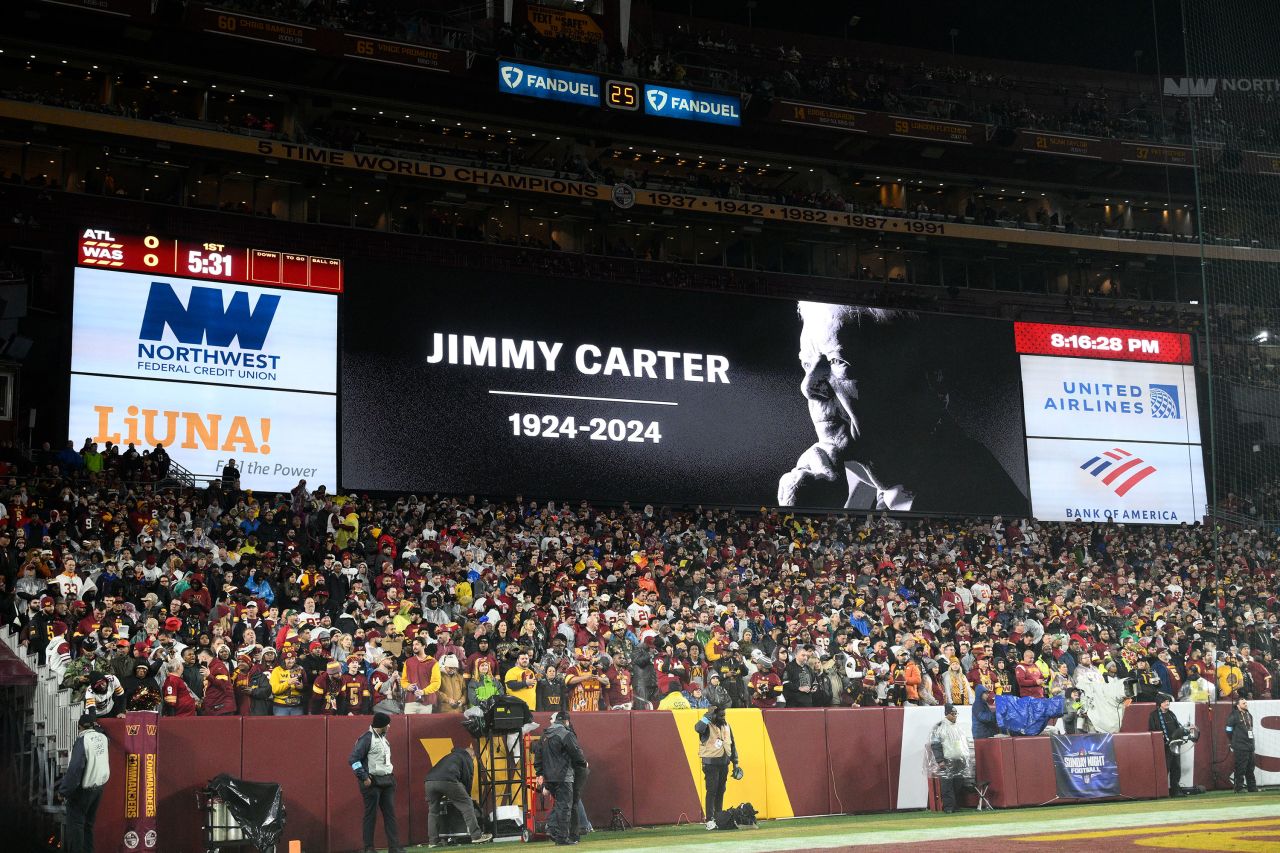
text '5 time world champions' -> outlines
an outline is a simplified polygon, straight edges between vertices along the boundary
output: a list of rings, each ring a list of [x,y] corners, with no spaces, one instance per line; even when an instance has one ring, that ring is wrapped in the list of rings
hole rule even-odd
[[[573,349],[572,369],[585,376],[729,384],[729,360],[721,355],[640,348],[601,347],[587,342]],[[557,371],[565,351],[564,342],[479,336],[438,332],[433,334],[431,354],[427,357],[427,363],[503,369]],[[516,412],[507,417],[514,436],[657,444],[661,441],[661,426],[657,420],[592,417],[580,425],[576,417],[528,412]],[[492,388],[489,393],[546,398],[675,406],[672,401],[525,392]]]

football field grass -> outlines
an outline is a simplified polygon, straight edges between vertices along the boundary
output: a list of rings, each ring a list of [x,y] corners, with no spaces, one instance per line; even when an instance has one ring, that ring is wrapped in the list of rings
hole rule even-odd
[[[926,845],[932,851],[984,848],[980,839],[1001,838],[1000,846],[1028,853],[1044,850],[1112,850],[1134,845],[1177,850],[1280,851],[1280,791],[1267,791],[1255,794],[1210,793],[1176,799],[1057,806],[989,811],[964,811],[949,815],[920,811],[762,821],[758,830],[709,831],[700,823],[612,832],[601,829],[584,837],[574,849],[582,851],[631,851],[635,853],[665,853],[682,848],[706,853],[767,853],[771,851],[854,848],[870,845]],[[1161,837],[1134,840],[1129,837],[1141,834]],[[1224,822],[1205,829],[1197,827],[1210,822]],[[425,846],[410,848],[414,853],[428,850]],[[541,848],[553,846],[548,841],[536,844]],[[1230,828],[1235,835],[1214,832]],[[1199,833],[1192,839],[1187,830]]]

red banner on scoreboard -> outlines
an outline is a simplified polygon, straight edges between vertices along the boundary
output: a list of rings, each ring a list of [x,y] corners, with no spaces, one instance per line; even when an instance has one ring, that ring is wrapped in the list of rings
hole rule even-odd
[[[120,849],[124,853],[154,853],[159,849],[157,835],[157,800],[158,726],[159,714],[151,711],[131,711],[125,715],[125,744],[124,829]]]
[[[343,292],[342,262],[336,259],[270,250],[250,249],[211,242],[184,241],[150,235],[142,236],[121,234],[98,228],[82,229],[77,260],[78,265],[129,272],[137,272],[252,284],[260,284],[338,294]]]
[[[1192,364],[1191,335],[1182,333],[1070,325],[1017,322],[1015,326],[1015,341],[1017,353],[1023,354],[1180,364]]]
[[[313,27],[295,23],[264,18],[207,7],[203,9],[202,27],[206,31],[243,39],[285,46],[308,51],[316,51],[319,45],[318,30]]]

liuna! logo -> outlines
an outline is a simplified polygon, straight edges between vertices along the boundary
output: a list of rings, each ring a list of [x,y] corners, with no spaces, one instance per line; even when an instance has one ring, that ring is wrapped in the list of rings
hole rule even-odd
[[[652,89],[648,91],[646,96],[650,106],[654,111],[659,112],[666,106],[668,99],[668,95],[666,91],[659,89]]]
[[[192,286],[187,305],[183,304],[171,285],[163,282],[152,282],[139,335],[140,340],[162,341],[166,325],[181,344],[229,347],[237,338],[241,349],[262,350],[280,300],[280,295],[263,294],[258,297],[256,307],[250,308],[248,292],[236,291],[224,309],[222,292],[219,288]]]
[[[1111,489],[1117,496],[1122,497],[1138,484],[1157,471],[1155,467],[1124,449],[1116,447],[1090,459],[1080,465],[1080,469],[1085,470],[1103,485]]]
[[[509,88],[514,89],[518,87],[523,79],[524,73],[521,68],[513,66],[503,66],[501,69],[501,75],[504,81]]]

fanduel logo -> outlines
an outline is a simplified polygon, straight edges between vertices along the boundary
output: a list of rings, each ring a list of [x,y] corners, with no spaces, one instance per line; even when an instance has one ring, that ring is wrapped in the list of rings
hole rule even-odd
[[[647,92],[647,97],[650,107],[655,111],[660,111],[667,105],[668,96],[665,91],[658,89],[654,89]]]
[[[177,340],[182,344],[227,347],[237,338],[242,349],[262,350],[280,300],[278,295],[264,294],[259,296],[256,308],[250,309],[248,292],[236,291],[224,310],[221,289],[193,285],[187,305],[183,305],[171,285],[163,282],[152,282],[139,335],[140,340],[161,341],[167,325]]]
[[[522,69],[512,66],[503,66],[501,72],[503,79],[509,88],[513,89],[518,87],[524,75]]]
[[[1121,448],[1117,447],[1091,458],[1079,466],[1081,470],[1085,470],[1100,483],[1113,491],[1118,497],[1123,497],[1134,487],[1151,475],[1157,472],[1156,468],[1130,452]]]
[[[1152,418],[1161,419],[1181,419],[1179,392],[1177,386],[1161,384],[1149,384],[1151,414]]]

